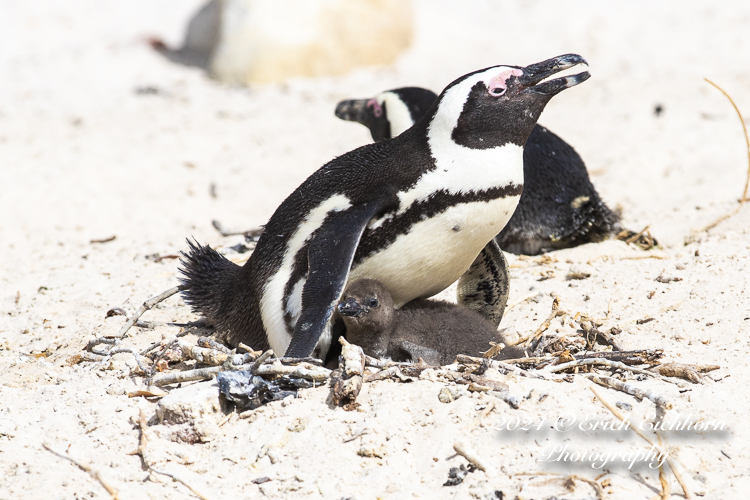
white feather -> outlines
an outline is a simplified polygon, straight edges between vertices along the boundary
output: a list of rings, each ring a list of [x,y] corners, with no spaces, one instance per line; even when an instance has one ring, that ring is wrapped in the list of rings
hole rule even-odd
[[[392,294],[396,308],[418,297],[426,298],[442,291],[466,272],[483,247],[506,225],[521,196],[513,196],[484,202],[475,202],[456,205],[437,215],[413,225],[408,234],[401,235],[387,248],[366,259],[350,272],[349,281],[364,278],[379,279]]]
[[[377,102],[382,105],[385,104],[387,116],[390,126],[390,131],[391,137],[396,137],[412,126],[414,122],[407,106],[398,95],[392,92],[383,92],[376,96]]]
[[[306,282],[306,278],[301,278],[293,287],[291,295],[285,299],[287,300],[286,307],[286,313],[292,317],[291,326],[293,329],[296,324],[296,320],[301,312],[301,299],[303,287]]]

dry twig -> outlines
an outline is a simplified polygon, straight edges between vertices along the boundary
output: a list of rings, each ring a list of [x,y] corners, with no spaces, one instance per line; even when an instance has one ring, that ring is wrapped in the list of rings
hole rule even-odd
[[[115,240],[117,235],[113,235],[108,237],[97,239],[91,239],[90,242],[92,244],[98,244],[107,243]]]
[[[256,375],[259,367],[269,358],[274,355],[274,351],[271,349],[266,350],[261,356],[256,359],[252,366],[250,370],[253,375]]]
[[[638,233],[624,240],[626,244],[631,244],[638,240],[650,227],[650,225],[647,225]]]
[[[140,353],[135,350],[136,349],[121,347],[115,347],[108,352],[108,356],[120,353],[127,352],[132,353],[138,366],[141,370],[147,376],[151,376],[151,370],[147,367],[145,365],[141,359]]]
[[[677,377],[685,379],[697,384],[703,384],[704,382],[703,378],[698,373],[706,373],[721,368],[717,365],[694,365],[674,363],[666,363],[649,368],[653,371],[667,377]]]
[[[165,291],[158,295],[146,300],[136,312],[128,320],[119,332],[117,336],[120,338],[125,338],[130,329],[143,314],[157,304],[178,293],[181,287],[177,286]]]
[[[646,364],[653,365],[657,363],[659,359],[663,357],[663,351],[660,349],[650,349],[646,350],[620,351],[587,352],[574,354],[574,359],[588,359],[592,358],[605,359],[612,361],[617,361],[629,365],[637,365]]]
[[[151,466],[151,462],[148,455],[148,442],[147,429],[148,425],[146,417],[143,410],[139,409],[138,423],[140,431],[140,438],[138,447],[136,453],[141,456],[143,469],[148,470]]]
[[[655,404],[669,410],[673,408],[673,404],[662,396],[641,389],[632,385],[624,383],[611,377],[602,376],[594,374],[585,374],[584,376],[596,383],[603,386],[618,390],[633,396],[640,401],[644,398],[651,400]]]
[[[94,469],[89,465],[74,458],[68,453],[55,450],[45,443],[43,447],[47,450],[56,455],[73,463],[96,480],[104,487],[114,500],[119,500],[119,491],[106,482],[98,471]]]
[[[534,356],[532,357],[526,357],[513,359],[509,359],[505,360],[505,363],[515,365],[530,365],[537,369],[548,364],[556,361],[556,358],[553,356]]]
[[[210,380],[219,372],[227,370],[237,371],[242,370],[249,370],[252,374],[267,377],[287,376],[306,379],[316,382],[320,382],[328,379],[331,371],[319,365],[320,360],[314,359],[314,363],[292,358],[277,358],[265,363],[273,355],[273,351],[269,349],[255,361],[252,365],[243,363],[253,354],[235,355],[227,357],[222,365],[179,372],[164,373],[153,376],[149,383],[158,387],[179,383],[200,380]],[[286,365],[282,362],[297,362],[297,365]],[[234,364],[236,360],[244,364]]]
[[[340,337],[339,342],[342,346],[342,351],[339,360],[339,370],[336,370],[332,379],[332,401],[337,405],[342,401],[347,402],[345,409],[354,409],[354,405],[362,387],[365,365],[365,356],[361,347],[349,343],[344,337]]]
[[[495,360],[489,360],[485,358],[478,358],[466,355],[459,354],[456,359],[459,364],[468,365],[480,364],[484,362],[489,362],[491,368],[494,368],[504,374],[515,373],[525,377],[539,379],[545,379],[544,376],[524,370],[510,363],[518,360],[507,360],[503,362]],[[521,358],[525,360],[530,358]],[[549,357],[550,361],[554,359]]]
[[[742,126],[746,142],[748,157],[748,171],[745,185],[742,197],[740,201],[741,205],[750,200],[747,196],[750,183],[750,140],[744,120],[736,104],[729,94],[716,84],[709,79],[705,78],[708,83],[715,87],[727,97],[736,112]]]
[[[750,140],[744,120],[738,108],[730,95],[715,83],[705,77],[704,80],[716,88],[726,96],[732,105],[740,120],[745,138],[746,142],[748,159],[748,170],[744,190],[738,206],[731,212],[719,218],[701,229],[691,231],[691,234],[685,240],[685,246],[696,241],[700,233],[707,232],[719,225],[721,223],[735,215],[741,210],[745,202],[750,200],[748,197],[748,188],[750,185]]]
[[[605,262],[610,261],[614,261],[616,257],[618,260],[632,260],[655,259],[666,260],[671,258],[667,255],[650,253],[643,255],[629,255],[614,257],[616,256],[604,255],[599,255],[587,261],[587,265],[591,265],[598,260],[601,259]]]
[[[138,424],[140,431],[140,438],[138,447],[135,453],[141,456],[144,470],[147,470],[158,474],[165,475],[181,483],[193,492],[197,496],[203,500],[207,500],[209,498],[199,492],[191,485],[183,479],[173,474],[162,471],[153,467],[153,462],[149,459],[148,444],[148,434],[147,429],[148,425],[147,420],[143,411],[139,410]]]
[[[652,249],[658,245],[658,243],[653,237],[649,231],[649,226],[647,226],[638,233],[625,229],[619,232],[614,238],[618,240],[623,241],[627,244],[634,244],[642,250],[647,251]]]
[[[596,365],[604,365],[613,369],[617,369],[629,371],[650,376],[666,382],[674,384],[681,388],[685,386],[684,382],[670,380],[658,373],[626,365],[622,363],[602,358],[587,358],[585,359],[579,359],[566,363],[547,368],[546,370],[552,373],[560,372],[577,366]]]
[[[209,347],[194,346],[184,340],[177,338],[163,344],[161,354],[156,355],[155,360],[164,359],[168,361],[181,361],[194,360],[199,363],[213,366],[217,366],[229,363],[232,365],[242,365],[255,361],[257,356],[252,353],[240,354],[235,354],[223,345],[216,342],[212,339],[205,338],[199,339],[199,343]]]
[[[596,496],[598,500],[602,500],[604,492],[602,486],[595,480],[590,479],[574,474],[565,477],[565,485],[569,484],[574,485],[574,480],[582,481],[590,485],[595,491]]]
[[[223,370],[223,366],[216,366],[212,367],[176,372],[163,373],[155,375],[149,381],[149,385],[153,385],[158,387],[162,387],[167,385],[200,380],[209,380],[214,378],[217,373]],[[238,367],[240,370],[242,367]]]
[[[658,468],[659,472],[659,479],[661,486],[662,490],[660,494],[660,500],[669,500],[671,494],[671,490],[670,486],[663,463],[661,463]],[[655,432],[656,436],[660,446],[664,448],[664,443],[659,432]]]
[[[327,380],[331,374],[331,370],[324,367],[315,365],[308,363],[301,363],[297,365],[288,366],[275,361],[273,364],[263,364],[259,366],[254,374],[265,377],[278,376],[287,376],[295,378],[303,378],[315,382],[321,382]]]
[[[209,500],[209,498],[195,489],[192,485],[182,478],[176,474],[164,471],[152,467],[148,469],[158,474],[164,475],[169,477],[176,481],[181,483],[189,489],[194,494],[202,500]]]
[[[363,378],[365,383],[369,383],[396,377],[402,380],[403,376],[401,373],[399,366],[391,366],[377,372],[374,374],[367,375]]]
[[[551,313],[530,338],[521,339],[512,345],[517,345],[525,341],[525,347],[531,348],[532,344],[537,341],[550,326],[553,319],[560,316],[568,315],[568,313],[560,308],[559,296],[554,298]]]
[[[478,455],[474,449],[469,446],[466,442],[462,441],[457,441],[453,447],[457,454],[461,455],[468,461],[474,465],[479,469],[483,471],[489,476],[489,470],[482,459]]]
[[[211,349],[219,351],[225,354],[233,354],[233,351],[227,347],[223,344],[210,337],[200,337],[197,342],[199,347]]]
[[[609,332],[605,332],[598,330],[594,322],[585,321],[581,320],[579,323],[582,329],[586,334],[587,346],[589,346],[589,336],[593,335],[591,341],[591,345],[597,340],[604,345],[607,345],[612,347],[614,351],[623,351],[622,347],[618,343]]]
[[[489,388],[494,391],[503,392],[507,392],[509,388],[506,383],[494,381],[484,377],[469,373],[464,373],[447,370],[441,370],[438,375],[460,384],[468,385],[473,384]]]
[[[693,498],[683,479],[675,461],[669,454],[664,447],[656,443],[644,433],[635,417],[631,414],[627,417],[632,424],[628,427],[635,432],[647,442],[653,446],[656,451],[665,456],[668,463],[675,477],[682,488],[685,498],[688,499]],[[597,398],[615,417],[624,422],[626,418],[617,408],[612,405],[605,399],[601,395],[593,385],[590,388]]]

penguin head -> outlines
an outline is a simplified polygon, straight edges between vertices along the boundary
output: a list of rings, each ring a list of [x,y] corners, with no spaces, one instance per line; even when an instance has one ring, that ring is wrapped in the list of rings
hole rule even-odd
[[[389,333],[394,313],[394,304],[391,296],[387,289],[378,281],[369,279],[360,279],[350,284],[341,298],[337,307],[337,311],[344,321],[347,328],[347,338],[352,342],[363,347],[362,342],[371,341],[374,335]]]
[[[425,114],[437,97],[434,93],[426,89],[415,87],[405,87],[382,92],[370,99],[352,99],[340,101],[336,107],[335,114],[338,118],[363,124],[370,130],[373,140],[377,142],[397,136],[409,128]]]
[[[568,54],[523,67],[513,66],[494,66],[463,76],[449,85],[440,95],[428,126],[430,137],[448,136],[452,142],[469,149],[489,149],[511,143],[524,146],[543,109],[552,97],[563,90],[581,83],[590,77],[589,72],[548,80],[547,78],[561,71],[586,62],[580,55]]]

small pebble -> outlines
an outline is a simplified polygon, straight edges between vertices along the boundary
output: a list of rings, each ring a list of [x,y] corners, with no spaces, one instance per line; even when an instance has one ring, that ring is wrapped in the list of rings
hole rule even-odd
[[[441,389],[438,398],[440,402],[444,403],[448,403],[452,402],[460,397],[461,395],[457,387],[453,386],[446,386]]]

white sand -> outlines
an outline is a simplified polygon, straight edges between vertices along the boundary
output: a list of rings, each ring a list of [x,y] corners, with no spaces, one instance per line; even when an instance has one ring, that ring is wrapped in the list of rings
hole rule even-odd
[[[498,63],[527,64],[567,52],[581,53],[591,63],[592,80],[555,98],[540,120],[580,151],[604,200],[623,209],[625,224],[636,231],[649,224],[667,259],[623,260],[616,257],[644,254],[617,241],[553,253],[557,264],[525,267],[513,256],[511,303],[537,289],[546,296],[508,311],[502,326],[526,335],[548,315],[552,293],[560,296],[563,309],[604,317],[611,299],[613,321],[625,330],[618,340],[627,348],[663,348],[669,361],[721,364],[714,378],[685,392],[660,381],[635,382],[672,399],[671,417],[725,421],[729,430],[717,433],[665,433],[691,487],[711,498],[743,498],[748,490],[750,462],[748,336],[750,332],[750,206],[688,247],[681,243],[688,234],[734,208],[744,185],[747,160],[738,118],[725,98],[701,79],[708,76],[731,93],[742,111],[750,113],[749,3],[673,2],[472,2],[458,9],[450,2],[417,2],[417,40],[394,67],[358,71],[343,78],[304,80],[250,89],[225,87],[207,79],[199,70],[173,65],[152,52],[141,40],[152,33],[178,45],[184,24],[200,2],[4,1],[0,8],[0,359],[0,499],[109,498],[105,490],[85,473],[41,448],[45,442],[92,464],[127,498],[191,498],[186,487],[163,479],[149,482],[134,451],[140,434],[131,422],[140,409],[153,416],[155,403],[126,397],[142,380],[129,375],[135,363],[130,355],[117,355],[108,371],[83,363],[70,368],[65,362],[94,337],[116,334],[125,319],[104,317],[111,306],[133,311],[143,300],[176,284],[176,260],[152,261],[146,255],[178,253],[189,235],[220,248],[240,242],[240,237],[221,238],[210,225],[213,218],[243,230],[264,223],[279,203],[310,173],[333,157],[369,141],[367,130],[333,117],[335,102],[346,97],[364,97],[395,86],[420,85],[437,90],[468,71]],[[153,425],[152,450],[165,469],[180,473],[211,498],[412,498],[491,498],[495,490],[525,498],[594,498],[593,490],[582,483],[571,493],[552,477],[517,475],[524,472],[572,472],[592,479],[602,472],[586,463],[540,463],[550,445],[563,444],[581,450],[647,450],[633,433],[556,432],[548,426],[561,414],[610,418],[582,380],[563,384],[508,378],[513,393],[529,397],[515,412],[503,403],[478,426],[473,425],[488,397],[464,397],[449,405],[438,402],[439,382],[379,383],[366,386],[359,411],[349,413],[325,405],[327,388],[311,390],[286,407],[277,402],[258,411],[256,420],[232,420],[211,443],[191,445],[170,441],[170,427]],[[606,499],[651,498],[659,488],[656,472],[642,464],[633,468],[611,464]],[[467,463],[451,448],[459,438],[473,446],[492,470],[470,474],[460,486],[443,487],[449,468]],[[183,322],[197,319],[177,296],[146,315],[146,320]],[[546,430],[499,432],[492,428],[499,417],[547,418]],[[139,332],[127,342],[139,349],[179,329],[167,326]],[[565,282],[567,269],[600,256],[588,281]],[[608,400],[629,402],[641,418],[654,406],[606,389]],[[255,459],[264,445],[275,447],[279,460]],[[683,281],[664,284],[653,281],[662,271]],[[157,87],[157,95],[137,95],[135,88]],[[539,282],[540,271],[554,270],[556,278]],[[636,327],[633,321],[647,316],[657,320]],[[556,322],[551,329],[570,334],[573,330]],[[272,480],[258,486],[250,481],[263,475]],[[658,119],[652,110],[657,103],[666,110]],[[370,433],[343,443],[365,427]],[[89,242],[116,235],[110,244]],[[359,456],[369,448],[382,457]],[[47,359],[28,356],[49,351]]]

